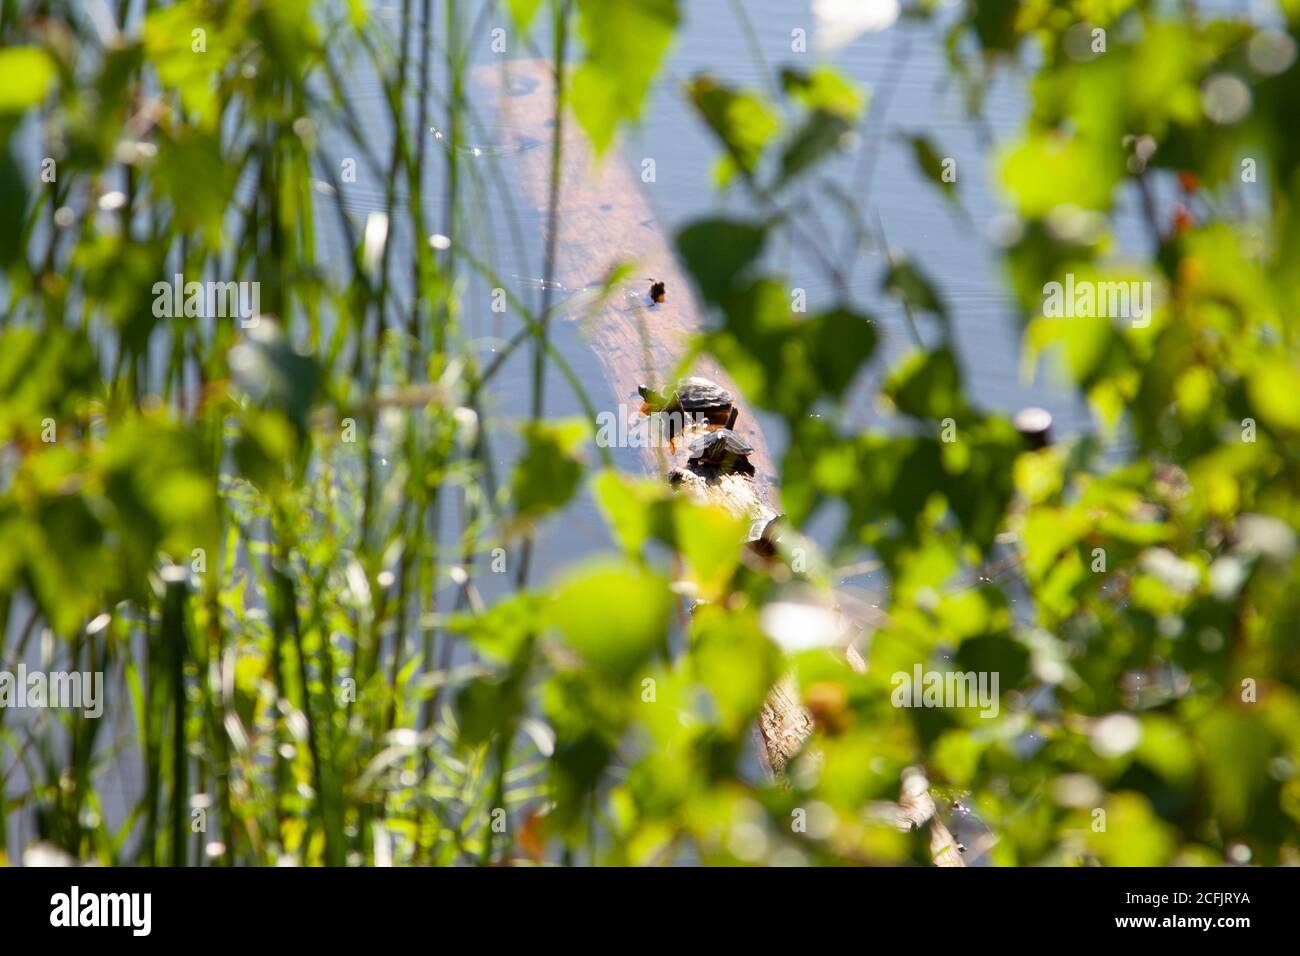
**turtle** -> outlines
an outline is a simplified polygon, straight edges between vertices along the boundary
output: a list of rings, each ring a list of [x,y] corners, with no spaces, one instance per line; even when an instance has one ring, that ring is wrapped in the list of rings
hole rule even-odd
[[[781,538],[785,520],[785,514],[777,514],[765,513],[752,521],[747,536],[747,543],[750,549],[761,556],[770,558],[776,555]]]
[[[732,410],[732,395],[724,388],[711,380],[693,375],[679,380],[671,393],[665,395],[645,385],[638,386],[638,391],[648,407],[646,412],[684,412],[693,415],[702,415],[710,419],[717,418],[720,425]]]
[[[691,452],[691,458],[710,463],[722,462],[727,454],[739,456],[752,454],[754,448],[732,429],[724,427],[710,430],[692,439],[688,446]]]
[[[688,426],[695,423],[716,426],[730,422],[734,424],[732,397],[726,389],[711,380],[700,377],[689,377],[679,380],[667,396],[645,385],[638,386],[638,391],[643,399],[642,412],[646,414],[664,413],[667,417],[667,428],[670,451],[675,450],[675,437],[687,430]]]
[[[692,440],[689,445],[690,455],[688,464],[692,466],[705,465],[715,467],[722,473],[739,472],[753,475],[754,469],[747,456],[754,451],[753,447],[731,428],[724,427],[710,430]]]
[[[662,304],[666,298],[666,286],[663,281],[650,278],[650,297],[653,304]]]

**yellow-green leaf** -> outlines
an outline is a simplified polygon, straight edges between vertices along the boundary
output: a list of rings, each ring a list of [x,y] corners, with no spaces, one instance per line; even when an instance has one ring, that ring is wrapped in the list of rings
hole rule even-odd
[[[35,47],[16,47],[0,51],[0,74],[3,78],[0,88],[0,115],[21,113],[40,102],[46,96],[55,77],[55,65],[45,51]]]

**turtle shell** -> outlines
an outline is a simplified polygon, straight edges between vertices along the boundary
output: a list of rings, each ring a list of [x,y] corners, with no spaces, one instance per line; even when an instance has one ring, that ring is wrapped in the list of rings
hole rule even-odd
[[[780,541],[782,537],[783,514],[772,515],[768,513],[761,516],[751,522],[747,536],[748,543],[761,553],[769,555],[775,553],[776,543]]]
[[[729,407],[732,403],[732,397],[726,389],[711,380],[700,377],[687,377],[678,382],[674,396],[675,404],[684,411],[691,412],[706,409]]]
[[[720,459],[724,454],[747,455],[753,452],[753,447],[731,429],[722,428],[710,431],[693,439],[689,445],[691,457],[712,460]]]

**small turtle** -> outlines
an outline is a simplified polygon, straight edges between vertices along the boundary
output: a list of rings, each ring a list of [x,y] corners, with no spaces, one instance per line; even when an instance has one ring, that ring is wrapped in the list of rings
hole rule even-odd
[[[747,533],[747,543],[758,552],[769,556],[775,553],[776,545],[783,537],[784,514],[763,514],[753,520]]]
[[[650,289],[650,298],[654,304],[662,304],[666,298],[666,287],[665,282],[653,279],[649,280],[651,284]]]
[[[747,456],[753,452],[754,448],[737,433],[729,428],[717,428],[695,438],[689,443],[690,455],[688,465],[694,466],[705,465],[717,468],[719,472],[724,474],[735,472],[753,475],[755,471]]]
[[[719,428],[707,432],[693,439],[689,444],[692,459],[697,459],[709,463],[718,463],[724,460],[726,455],[750,455],[753,451],[753,447],[734,431],[728,428]]]

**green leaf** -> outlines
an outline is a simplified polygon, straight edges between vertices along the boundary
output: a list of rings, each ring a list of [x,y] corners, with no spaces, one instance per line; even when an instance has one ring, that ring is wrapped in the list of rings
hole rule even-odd
[[[1300,432],[1300,404],[1297,400],[1300,395],[1300,372],[1293,363],[1281,358],[1265,360],[1255,369],[1248,380],[1247,386],[1252,405],[1263,422],[1272,428],[1291,433]]]
[[[26,433],[34,441],[39,435],[46,417],[61,423],[81,411],[85,401],[100,384],[100,373],[96,353],[86,335],[80,330],[57,324],[39,332],[34,326],[10,324],[0,334],[0,440],[7,441],[14,435]]]
[[[300,446],[301,435],[295,425],[281,411],[251,407],[244,410],[240,416],[240,432],[234,448],[234,459],[240,474],[254,484],[265,491],[282,488],[287,480],[286,465],[293,461],[296,451]]]
[[[474,678],[458,693],[456,702],[460,730],[458,742],[473,747],[487,742],[499,733],[510,734],[523,714],[526,703],[524,681],[528,669],[523,665],[511,667],[504,675]]]
[[[900,411],[913,417],[934,420],[949,418],[959,421],[970,411],[961,388],[961,374],[954,354],[946,347],[932,352],[914,352],[900,363],[889,376],[884,390]]]
[[[602,155],[612,143],[615,130],[620,122],[636,120],[678,23],[675,0],[578,0],[579,32],[586,49],[586,57],[573,76],[569,98],[579,122],[589,137],[597,155]]]
[[[724,162],[719,172],[719,184],[725,185],[737,168],[749,176],[756,171],[764,148],[781,126],[779,118],[759,95],[748,92],[738,92],[721,85],[713,76],[701,75],[689,85],[689,94],[698,111],[726,149],[728,162]]]
[[[740,550],[747,524],[720,508],[703,506],[686,497],[678,497],[674,502],[675,531],[678,548],[694,576],[701,598],[712,601],[720,597],[740,560]]]
[[[940,189],[948,200],[956,200],[956,183],[945,178],[944,161],[931,141],[926,136],[914,135],[907,138],[912,147],[914,160],[918,168],[926,177]]]
[[[9,149],[1,149],[0,154],[0,270],[7,270],[10,265],[21,260],[23,253],[24,225],[27,209],[27,189],[24,182],[25,178]]]
[[[809,72],[786,68],[781,71],[782,86],[785,92],[811,110],[819,110],[839,116],[852,123],[861,117],[866,98],[853,83],[832,67],[820,66]]]
[[[218,116],[217,80],[233,52],[228,36],[237,36],[245,25],[241,18],[244,14],[238,9],[222,26],[208,17],[203,5],[186,0],[171,6],[152,9],[145,20],[143,34],[146,55],[156,68],[160,82],[166,89],[178,91],[184,110],[197,116],[201,126],[214,130]],[[299,23],[306,30],[310,24]],[[195,50],[201,41],[202,51]]]
[[[193,133],[180,140],[167,143],[161,151],[154,172],[157,190],[170,201],[175,211],[178,225],[187,230],[201,229],[215,244],[222,235],[226,212],[233,195],[234,184],[230,168],[224,164],[220,139],[215,134]]]
[[[72,634],[101,603],[106,577],[118,578],[119,563],[110,559],[105,547],[107,530],[94,514],[86,497],[72,493],[44,498],[36,504],[32,538],[27,542],[30,574],[34,587],[36,600],[57,634]],[[150,542],[142,542],[146,549]]]
[[[520,650],[537,631],[541,602],[537,595],[525,592],[502,600],[482,614],[464,612],[452,616],[448,623],[448,629],[464,636],[488,659],[501,663],[516,660]]]
[[[1136,759],[1150,767],[1170,783],[1177,786],[1188,786],[1195,778],[1196,764],[1194,748],[1183,728],[1177,721],[1161,714],[1149,714],[1142,717],[1142,737],[1135,754]]]
[[[1081,137],[1044,132],[1032,133],[1005,153],[1002,162],[1002,180],[1007,191],[1015,201],[1021,214],[1027,218],[1043,217],[1060,204],[1069,203],[1085,209],[1102,210],[1109,208],[1113,191],[1124,172],[1122,152],[1108,143],[1104,148]]]
[[[1166,863],[1175,846],[1171,828],[1154,814],[1147,800],[1138,793],[1125,792],[1112,795],[1105,804],[1106,825],[1103,831],[1090,826],[1084,830],[1091,847],[1107,866],[1158,866]]]
[[[762,225],[722,219],[709,219],[695,222],[678,233],[677,238],[678,249],[687,267],[694,277],[702,295],[710,304],[718,304],[739,287],[742,275],[762,253],[767,233],[766,228]]]
[[[600,561],[585,565],[565,577],[552,601],[551,618],[568,644],[599,674],[616,683],[626,682],[644,666],[656,649],[664,646],[672,603],[666,580],[650,571],[625,561]]]
[[[947,310],[932,282],[916,265],[906,258],[896,258],[891,264],[882,281],[882,290],[913,309],[930,312],[946,320],[948,316]]]
[[[1014,491],[1014,463],[1023,448],[1023,440],[1008,420],[998,417],[987,417],[965,422],[959,426],[958,441],[954,443],[940,442],[945,473],[944,493],[967,538],[984,552],[990,548],[1002,524]],[[979,488],[980,494],[971,494],[973,488]],[[947,454],[959,450],[960,456]]]
[[[194,548],[214,549],[219,539],[217,480],[210,465],[210,454],[198,432],[187,430],[165,419],[160,413],[118,424],[95,462],[104,469],[104,486],[107,498],[115,506],[112,523],[120,534],[122,558],[131,561],[136,571],[142,575],[155,557],[154,550],[160,547],[179,561],[187,561]]]
[[[581,480],[583,469],[580,449],[591,433],[588,424],[580,419],[557,422],[528,422],[523,429],[526,446],[513,474],[512,494],[518,516],[533,519],[564,506],[571,499]]]
[[[798,322],[795,317],[787,291],[776,282],[761,280],[726,299],[726,329],[709,336],[708,347],[722,361],[746,395],[759,406],[780,412],[792,424],[803,419],[814,403],[824,395],[838,401],[875,349],[876,334],[869,318],[839,308]]]
[[[1252,714],[1243,713],[1230,707],[1222,707],[1205,716],[1196,726],[1195,734],[1207,771],[1207,795],[1214,807],[1216,816],[1230,833],[1253,823],[1258,826],[1273,825],[1274,821],[1261,819],[1266,814],[1277,815],[1277,781],[1269,770],[1270,763],[1279,753],[1279,741],[1267,724]]]
[[[860,370],[874,354],[878,336],[869,318],[843,309],[836,309],[794,326],[808,343],[812,367],[817,370],[820,391],[838,401]]]
[[[998,690],[1000,695],[1005,695],[1021,685],[1029,671],[1029,651],[1020,643],[1010,638],[998,636],[981,636],[963,640],[957,653],[958,670],[970,672],[998,675]]]
[[[8,49],[0,49],[0,76],[3,80],[0,84],[0,116],[19,114],[40,103],[46,96],[56,76],[55,64],[44,50],[36,47],[12,47]]]
[[[850,123],[841,115],[823,110],[814,111],[787,144],[782,154],[780,182],[783,186],[814,165],[829,153],[839,148],[851,127]]]
[[[626,478],[612,470],[603,470],[593,481],[593,488],[596,499],[617,540],[629,557],[641,557],[645,545],[656,532],[656,526],[661,518],[665,520],[668,513],[664,506],[668,501],[669,487],[662,481]]]
[[[744,731],[755,718],[775,680],[779,677],[780,654],[762,632],[753,609],[733,610],[714,605],[702,605],[693,613],[690,658],[693,677],[708,690],[717,706],[720,722],[732,733]]]

